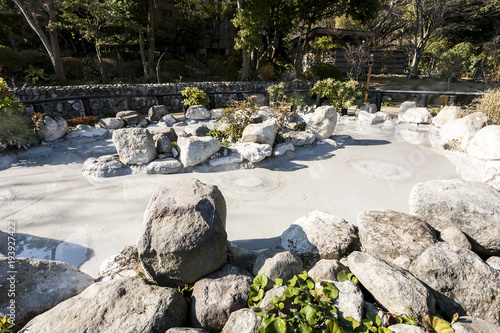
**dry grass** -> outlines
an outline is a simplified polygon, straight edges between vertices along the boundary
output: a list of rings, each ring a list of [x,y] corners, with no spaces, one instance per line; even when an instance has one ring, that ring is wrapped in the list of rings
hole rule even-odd
[[[481,97],[477,99],[477,111],[482,112],[488,116],[494,124],[500,124],[500,87],[495,89],[491,89],[487,90],[485,94]]]

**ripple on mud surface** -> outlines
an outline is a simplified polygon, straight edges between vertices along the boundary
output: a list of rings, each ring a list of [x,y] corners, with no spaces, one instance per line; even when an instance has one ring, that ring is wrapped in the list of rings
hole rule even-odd
[[[271,177],[267,175],[262,174],[252,175],[235,176],[230,178],[227,184],[231,190],[238,192],[248,193],[267,192],[273,191],[281,187],[281,180],[277,177]]]
[[[402,181],[407,179],[412,176],[412,171],[405,167],[406,166],[386,162],[375,160],[365,160],[357,159],[348,161],[349,167],[361,175],[380,180],[387,181]]]

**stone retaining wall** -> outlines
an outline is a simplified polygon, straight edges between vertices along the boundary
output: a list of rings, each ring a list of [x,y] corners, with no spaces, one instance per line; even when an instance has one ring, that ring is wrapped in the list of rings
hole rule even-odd
[[[216,94],[217,92],[246,91],[259,91],[264,93],[267,87],[278,82],[268,82],[257,81],[253,82],[207,82],[185,83],[147,84],[84,85],[78,86],[54,86],[17,88],[12,91],[22,100],[34,100],[76,96],[73,100],[41,104],[41,111],[53,116],[61,116],[68,119],[84,115],[84,106],[79,96],[116,95],[146,95],[178,93],[186,87],[191,86],[197,87],[208,93],[215,93],[215,102],[218,107],[224,106],[229,100],[238,98],[237,94]],[[157,104],[166,104],[170,112],[180,112],[182,108],[180,96],[167,97],[163,97],[163,103],[152,97],[113,98],[105,99],[88,99],[93,114],[102,117],[115,115],[118,111],[131,110],[146,113],[151,106]],[[291,82],[286,82],[285,90],[310,90],[311,84],[296,80]],[[25,104],[25,116],[29,117],[37,111],[33,105]]]

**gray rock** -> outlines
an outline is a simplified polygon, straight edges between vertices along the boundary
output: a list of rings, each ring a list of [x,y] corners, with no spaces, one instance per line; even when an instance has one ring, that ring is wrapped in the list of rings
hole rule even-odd
[[[419,255],[428,247],[437,241],[436,231],[423,220],[415,216],[390,210],[376,210],[363,212],[358,215],[358,230],[361,243],[364,251],[373,255],[379,258],[390,262],[399,256],[404,255],[411,259],[415,259]]]
[[[158,154],[168,154],[172,152],[172,146],[173,148],[172,142],[169,137],[167,133],[160,133],[162,134],[157,134],[153,136],[153,141],[154,139],[156,149]]]
[[[376,124],[384,121],[384,120],[380,114],[374,113],[369,113],[364,111],[360,111],[358,115],[358,120],[365,123],[372,124]]]
[[[275,146],[273,152],[273,156],[283,156],[289,151],[294,152],[295,150],[295,148],[293,144],[291,143],[280,143]]]
[[[265,309],[271,302],[275,297],[281,297],[286,289],[287,289],[287,286],[280,286],[282,287],[273,288],[269,290],[265,293],[264,297],[259,305],[260,308]]]
[[[181,163],[177,160],[173,158],[165,158],[167,159],[157,160],[153,161],[148,164],[146,170],[148,174],[171,174],[178,173],[183,167]]]
[[[262,322],[263,318],[257,315],[253,309],[241,309],[231,313],[229,318],[222,331],[222,333],[258,333],[258,330]]]
[[[271,145],[254,143],[247,142],[243,143],[239,142],[234,144],[230,145],[230,149],[234,151],[245,160],[250,162],[255,163],[259,162],[263,160],[267,157],[271,156],[273,150],[272,149]]]
[[[104,118],[100,120],[98,124],[101,128],[110,129],[118,129],[122,128],[125,124],[124,120],[120,118],[116,117],[112,117],[108,118]]]
[[[407,110],[411,108],[416,108],[416,102],[412,101],[404,101],[400,106],[398,113],[398,117],[401,121],[401,118],[405,112]]]
[[[186,117],[187,119],[196,120],[203,120],[210,119],[211,116],[209,111],[203,106],[199,105],[192,105],[194,106],[190,106],[186,112]]]
[[[185,167],[190,167],[202,163],[206,161],[215,153],[220,149],[221,145],[220,141],[210,136],[205,137],[179,137],[177,143],[178,147],[180,151],[180,155],[179,159],[184,166]]]
[[[308,261],[312,260],[316,261],[320,259],[339,259],[346,256],[359,246],[359,241],[356,227],[343,219],[320,211],[313,211],[293,223],[280,237],[280,247],[291,252]]]
[[[388,327],[393,333],[425,333],[426,331],[421,327],[412,325],[402,324],[395,324],[397,325],[392,325]]]
[[[145,164],[155,159],[157,155],[157,153],[154,141],[150,133],[146,129],[134,128],[128,128],[124,129],[114,130],[112,138],[120,158],[120,161],[125,164],[139,164],[137,165]]]
[[[456,322],[451,325],[455,333],[500,333],[500,326],[496,325],[480,319],[468,316],[463,316],[458,318]]]
[[[406,256],[403,255],[396,258],[392,261],[392,263],[406,270],[408,270],[412,260]]]
[[[209,111],[211,112],[210,113],[211,119],[218,119],[224,114],[225,110],[223,109],[213,109]]]
[[[236,152],[234,152],[228,156],[226,156],[218,158],[214,158],[209,160],[209,165],[213,167],[219,167],[223,166],[236,165],[244,161],[244,159]]]
[[[0,318],[7,316],[9,319],[13,313],[15,320],[15,324],[14,331],[22,327],[30,320],[36,316],[54,307],[65,300],[82,292],[94,282],[93,278],[75,268],[74,266],[67,263],[55,261],[23,258],[17,257],[13,265],[9,264],[8,257],[0,257],[0,293],[2,296],[0,299]],[[6,297],[12,293],[12,289],[16,297]],[[11,303],[11,299],[16,301],[13,306]],[[32,330],[32,332],[42,332],[37,330]],[[17,273],[8,273],[14,271]]]
[[[458,140],[462,142],[461,148],[465,149],[469,142],[475,135],[480,129],[489,124],[490,120],[486,115],[480,112],[476,112],[462,118],[446,122],[441,128],[439,133],[442,138],[447,141]]]
[[[338,297],[334,300],[334,304],[338,309],[339,317],[343,318],[350,317],[360,322],[362,321],[364,312],[364,296],[360,289],[350,281],[339,282],[334,280],[333,283],[339,292]]]
[[[421,217],[434,228],[440,231],[450,227],[458,228],[468,236],[471,241],[474,250],[487,255],[495,255],[500,254],[500,193],[487,184],[457,180],[436,180],[414,185],[410,195],[410,213]]]
[[[142,332],[146,333],[163,332],[172,327],[179,326],[185,321],[187,309],[183,295],[175,289],[156,286],[138,278],[124,278],[110,281],[95,283],[79,295],[69,299],[50,310],[30,321],[20,332],[55,333],[77,332],[96,333],[112,333],[116,332],[127,333]]]
[[[116,154],[114,155],[105,155],[98,158],[90,158],[85,161],[83,165],[83,173],[85,176],[98,177],[110,177],[119,176],[132,173],[129,167],[125,165],[119,160],[119,156]]]
[[[392,112],[382,111],[378,111],[380,112],[376,112],[376,116],[377,115],[382,118],[383,121],[393,121],[397,119],[398,119],[398,113]]]
[[[447,228],[441,231],[440,236],[441,239],[449,244],[457,246],[468,250],[472,250],[472,246],[467,237],[463,232],[456,228],[450,227],[452,228]]]
[[[410,271],[418,278],[436,291],[435,296],[440,309],[450,317],[455,313],[473,316],[483,319],[495,324],[500,324],[500,298],[496,296],[500,294],[500,272],[489,266],[478,256],[473,252],[440,241],[422,253],[410,266]]]
[[[145,129],[153,136],[153,137],[157,135],[165,135],[169,138],[171,142],[176,142],[178,138],[174,128],[166,127],[149,127]]]
[[[137,124],[137,127],[141,127],[143,128],[147,127],[150,123],[146,118],[142,118]]]
[[[307,122],[306,131],[310,133],[315,134],[317,140],[323,140],[328,138],[332,135],[336,125],[337,121],[337,113],[335,107],[331,106],[322,106],[317,108]]]
[[[142,117],[138,112],[130,110],[126,110],[128,111],[121,111],[116,114],[116,117],[120,118],[125,121],[126,124],[129,125],[134,125],[139,123],[140,119],[142,119]]]
[[[241,137],[240,142],[246,142],[262,144],[273,145],[275,140],[276,135],[278,130],[278,124],[274,118],[271,118],[260,124],[251,124],[245,127],[242,134],[242,139]]]
[[[398,114],[398,117],[400,121],[408,123],[426,124],[430,124],[432,121],[432,115],[428,110],[427,108],[423,107],[413,107],[415,108],[410,108],[403,112]]]
[[[248,306],[249,288],[252,283],[252,278],[249,273],[231,265],[225,265],[222,269],[196,282],[193,289],[191,311],[191,321],[194,327],[202,328],[210,332],[220,332],[226,323],[231,313]]]
[[[483,128],[479,130],[476,134],[471,140],[467,147],[467,153],[471,156],[483,160],[500,160],[500,125],[491,125]]]
[[[73,128],[67,133],[65,138],[74,142],[76,141],[80,143],[88,143],[100,140],[105,138],[108,136],[109,132],[107,129],[90,126],[89,125],[79,124]]]
[[[319,280],[336,281],[338,273],[344,270],[348,271],[348,268],[341,263],[337,260],[320,259],[309,271],[308,274],[313,280],[313,281],[318,282]]]
[[[486,260],[486,263],[490,266],[495,269],[500,270],[500,257],[496,256],[492,256]]]
[[[139,256],[143,266],[149,275],[160,284],[177,285],[194,282],[204,275],[212,273],[221,267],[227,261],[227,235],[225,230],[226,212],[226,204],[223,196],[216,186],[206,185],[195,179],[184,179],[174,181],[161,185],[154,193],[145,212],[143,228],[137,245]]]
[[[359,252],[353,252],[348,257],[349,267],[352,273],[358,278],[360,282],[374,297],[379,304],[387,310],[399,316],[406,314],[411,315],[411,308],[417,316],[422,317],[429,313],[435,313],[435,300],[432,294],[423,283],[418,280],[409,272],[399,267],[377,258],[367,253]]]
[[[259,254],[256,259],[253,268],[253,275],[264,274],[272,280],[280,277],[283,281],[287,281],[295,275],[300,273],[303,269],[303,264],[300,258],[288,251],[277,249],[274,249],[266,251]]]
[[[169,329],[164,333],[208,333],[208,332],[202,329],[197,328],[183,327],[177,327]]]
[[[206,127],[208,126],[204,124],[191,124],[186,127],[184,131],[187,133],[193,135],[191,136],[196,136],[203,137],[207,136],[210,131],[210,128]]]
[[[68,126],[66,120],[61,117],[57,117],[54,119],[49,116],[46,116],[38,121],[37,126],[39,134],[43,140],[49,142],[54,141],[62,137],[66,134],[68,130]]]
[[[315,141],[316,137],[314,134],[303,131],[288,131],[290,132],[283,133],[283,138],[287,141],[285,142],[290,142],[295,146],[303,146],[312,144]]]
[[[143,270],[138,257],[137,248],[134,246],[126,246],[117,253],[111,256],[102,262],[100,266],[98,275],[100,281],[106,281],[117,278],[126,277],[138,277],[143,274]]]
[[[441,127],[449,121],[459,119],[463,116],[463,112],[460,106],[446,106],[432,119],[432,123],[436,126]]]
[[[148,111],[148,117],[152,122],[155,121],[155,122],[160,120],[165,116],[167,115],[168,111],[167,107],[164,105],[154,105],[150,107]]]
[[[178,122],[176,118],[172,115],[167,115],[163,117],[162,117],[160,121],[159,120],[158,125],[162,126],[166,126],[171,127]]]

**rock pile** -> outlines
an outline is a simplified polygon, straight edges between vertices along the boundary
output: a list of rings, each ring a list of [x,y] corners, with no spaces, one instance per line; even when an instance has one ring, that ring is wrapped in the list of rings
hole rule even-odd
[[[286,281],[306,268],[317,285],[320,280],[332,281],[340,293],[335,302],[340,318],[351,317],[360,322],[369,312],[379,315],[381,322],[393,332],[426,332],[420,327],[401,324],[393,325],[387,312],[397,315],[425,316],[440,314],[449,320],[457,312],[461,317],[452,325],[456,332],[500,332],[500,272],[494,263],[500,261],[496,248],[498,215],[490,204],[498,201],[498,192],[487,189],[488,185],[459,181],[436,181],[415,185],[410,202],[410,214],[386,210],[367,211],[359,214],[357,227],[338,217],[319,211],[312,212],[294,223],[281,235],[280,248],[263,251],[244,250],[227,243],[225,228],[226,210],[224,199],[217,187],[203,184],[195,179],[159,187],[153,195],[144,215],[144,224],[137,246],[125,249],[102,264],[102,275],[96,283],[72,267],[70,275],[53,268],[49,269],[59,287],[58,298],[50,297],[51,302],[25,302],[38,311],[25,310],[31,314],[26,320],[36,315],[20,332],[239,332],[257,332],[262,320],[253,309],[247,309],[253,275],[263,274]],[[442,241],[450,225],[464,234],[483,257],[470,250]],[[259,307],[264,308],[276,296],[281,296],[287,287],[278,287],[266,292]],[[337,274],[344,270],[354,273],[362,288],[349,281],[337,282]],[[460,201],[461,192],[481,191],[484,201]],[[472,227],[475,216],[467,212],[478,212],[479,219],[490,218],[477,230]],[[192,293],[171,287],[193,284]],[[24,295],[31,300],[38,291],[34,289]],[[36,279],[41,274],[35,269],[30,276]],[[423,192],[432,199],[423,204]],[[441,202],[439,211],[430,201]],[[456,211],[466,212],[462,217],[454,215]],[[31,285],[39,287],[40,283],[32,280]],[[491,217],[480,215],[489,210]],[[186,304],[184,296],[190,298],[190,305]],[[147,279],[131,277],[134,273]],[[46,288],[52,288],[49,281],[45,281]],[[34,265],[27,259],[28,267]]]

